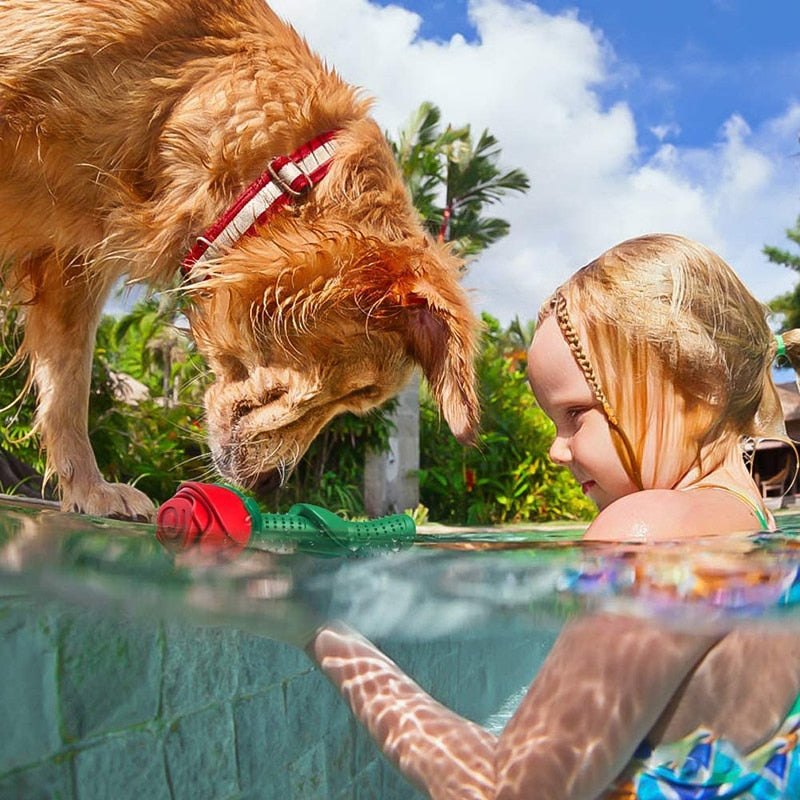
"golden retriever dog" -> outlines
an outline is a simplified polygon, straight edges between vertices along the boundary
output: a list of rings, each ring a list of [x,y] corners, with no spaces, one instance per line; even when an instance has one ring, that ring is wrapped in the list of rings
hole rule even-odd
[[[261,0],[0,0],[0,251],[5,301],[21,308],[24,327],[21,352],[29,361],[38,399],[36,426],[47,454],[48,472],[57,476],[63,509],[123,518],[152,518],[152,502],[133,487],[103,481],[86,430],[93,339],[106,296],[120,276],[157,288],[175,286],[182,267],[192,334],[215,377],[205,399],[208,433],[214,463],[225,479],[256,489],[288,473],[324,424],[341,411],[363,412],[396,394],[419,364],[452,431],[463,443],[473,440],[478,414],[472,362],[477,325],[459,281],[459,261],[423,232],[382,131],[368,115],[369,102],[320,61],[304,41]]]

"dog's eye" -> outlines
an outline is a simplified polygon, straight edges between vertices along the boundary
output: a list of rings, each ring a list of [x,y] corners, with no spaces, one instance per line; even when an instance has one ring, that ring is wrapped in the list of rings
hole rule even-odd
[[[368,400],[377,397],[380,393],[379,387],[372,385],[367,385],[369,386],[362,387],[349,393],[346,397],[353,399],[363,399]]]

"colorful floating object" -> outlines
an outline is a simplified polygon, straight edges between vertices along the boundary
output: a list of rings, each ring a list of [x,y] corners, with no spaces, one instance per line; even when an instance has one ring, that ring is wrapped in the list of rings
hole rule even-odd
[[[171,550],[179,552],[194,548],[210,553],[228,552],[233,556],[247,547],[305,552],[325,556],[358,555],[379,550],[397,550],[410,544],[415,540],[416,528],[413,518],[404,514],[357,522],[345,520],[328,510],[311,504],[300,503],[292,506],[286,514],[263,513],[255,501],[229,486],[195,482],[187,482],[180,485],[176,494],[159,507],[157,522],[157,536],[160,542]]]

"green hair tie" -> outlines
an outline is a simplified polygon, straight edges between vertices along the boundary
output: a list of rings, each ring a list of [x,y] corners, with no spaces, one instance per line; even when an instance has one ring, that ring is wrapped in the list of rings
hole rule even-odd
[[[776,358],[782,356],[786,356],[786,345],[784,340],[781,334],[775,334],[775,338],[777,346]]]

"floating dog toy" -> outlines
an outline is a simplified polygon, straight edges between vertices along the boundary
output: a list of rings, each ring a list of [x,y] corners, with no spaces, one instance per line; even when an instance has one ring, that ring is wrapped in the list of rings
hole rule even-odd
[[[159,507],[157,522],[157,536],[160,542],[171,550],[182,551],[197,547],[208,552],[230,551],[233,556],[246,547],[304,552],[327,556],[358,555],[377,550],[396,550],[413,543],[416,532],[414,520],[408,515],[395,515],[362,522],[350,522],[323,508],[306,503],[294,504],[286,514],[263,513],[256,501],[227,486],[195,482],[187,482],[180,485],[176,494]]]

